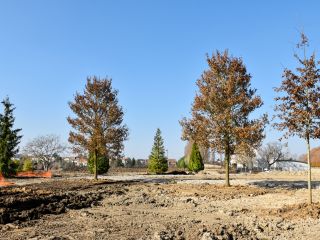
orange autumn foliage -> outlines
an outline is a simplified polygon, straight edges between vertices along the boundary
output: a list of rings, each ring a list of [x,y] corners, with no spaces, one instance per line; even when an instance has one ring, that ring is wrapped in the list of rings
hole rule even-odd
[[[191,119],[183,118],[180,122],[183,129],[182,139],[192,141],[204,147],[214,149],[220,153],[224,153],[225,157],[226,179],[226,185],[229,186],[229,168],[231,156],[240,152],[249,152],[259,147],[264,136],[264,131],[267,120],[267,114],[255,119],[250,116],[253,111],[261,107],[263,103],[261,98],[256,93],[256,89],[251,87],[251,76],[248,72],[241,58],[237,58],[229,55],[228,51],[221,52],[217,51],[212,57],[207,56],[208,68],[197,81],[198,90],[194,99],[191,111]]]
[[[316,147],[316,148],[311,149],[310,154],[310,158],[312,168],[313,167],[320,167],[320,147]],[[301,162],[302,161],[308,162],[307,161],[307,155],[305,154],[300,157]]]

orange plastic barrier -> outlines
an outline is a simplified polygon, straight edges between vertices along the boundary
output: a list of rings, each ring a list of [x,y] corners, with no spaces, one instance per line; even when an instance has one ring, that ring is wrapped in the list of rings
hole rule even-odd
[[[0,187],[5,186],[9,186],[14,185],[14,183],[6,181],[2,174],[0,172]]]
[[[41,172],[26,171],[24,172],[18,172],[16,176],[17,177],[30,177],[47,178],[52,178],[52,173],[51,171]]]

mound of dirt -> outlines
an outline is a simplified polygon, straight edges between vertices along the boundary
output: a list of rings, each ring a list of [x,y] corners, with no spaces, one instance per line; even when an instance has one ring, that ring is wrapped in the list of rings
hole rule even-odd
[[[303,203],[301,204],[297,204],[286,206],[283,207],[279,209],[271,210],[267,213],[274,215],[287,219],[303,219],[307,218],[320,219],[320,203],[306,204],[308,203]]]
[[[224,185],[217,185],[203,184],[196,187],[191,187],[187,185],[181,185],[178,192],[173,192],[174,195],[184,196],[188,196],[193,195],[197,197],[208,197],[212,200],[224,200],[235,199],[245,197],[253,197],[263,195],[272,192],[268,189],[258,188],[256,187],[238,186],[225,187]],[[170,191],[170,185],[166,185],[162,187],[168,191]]]

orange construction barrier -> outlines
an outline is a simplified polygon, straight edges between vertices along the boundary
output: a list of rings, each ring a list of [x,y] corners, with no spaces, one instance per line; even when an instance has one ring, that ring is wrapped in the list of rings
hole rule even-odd
[[[52,178],[52,173],[49,169],[49,171],[43,172],[35,172],[31,171],[19,172],[17,173],[16,177],[29,177],[33,178],[31,177],[40,178]]]
[[[0,172],[0,187],[6,186],[10,186],[15,184],[14,183],[6,181],[2,174]]]

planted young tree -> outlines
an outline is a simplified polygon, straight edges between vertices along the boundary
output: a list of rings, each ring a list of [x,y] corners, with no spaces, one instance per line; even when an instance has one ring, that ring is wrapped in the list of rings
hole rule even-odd
[[[276,98],[277,104],[275,107],[277,122],[273,124],[275,128],[281,131],[285,131],[284,136],[286,139],[290,136],[298,136],[306,141],[306,146],[308,165],[308,179],[309,199],[309,203],[312,204],[311,174],[310,151],[310,139],[319,138],[320,134],[320,70],[318,67],[319,62],[315,58],[315,53],[308,57],[306,54],[306,49],[308,46],[308,40],[304,33],[301,33],[301,41],[297,44],[297,48],[302,50],[302,58],[297,54],[293,54],[299,64],[295,71],[286,68],[283,73],[281,86],[279,88],[275,88],[275,91],[282,94]]]
[[[207,61],[210,68],[205,71],[197,82],[199,90],[195,97],[191,112],[193,113],[191,119],[184,118],[180,123],[183,129],[182,140],[188,140],[195,141],[200,145],[224,153],[225,161],[226,186],[230,186],[229,175],[230,159],[239,147],[243,150],[244,146],[249,146],[253,148],[258,148],[264,136],[264,130],[267,119],[266,114],[257,119],[250,118],[250,114],[256,109],[262,106],[263,103],[260,97],[256,95],[256,89],[251,88],[251,77],[248,73],[242,59],[229,56],[228,51],[221,52],[217,51],[211,58],[207,55]]]
[[[116,160],[122,158],[122,152],[124,147],[123,142],[128,138],[128,130],[127,126],[123,124],[123,118],[124,114],[122,108],[118,102],[118,91],[112,88],[112,80],[107,78],[101,79],[94,76],[88,78],[83,94],[76,93],[74,100],[75,101],[68,104],[75,115],[75,117],[68,117],[68,121],[74,130],[69,133],[69,141],[73,146],[75,153],[84,149],[92,156],[94,169],[94,179],[97,179],[98,174],[97,167],[97,159],[104,159],[104,161],[108,161],[107,167],[109,167],[109,160]]]
[[[22,171],[32,171],[33,169],[33,164],[31,159],[29,158],[28,158],[24,159],[24,160],[22,168]]]
[[[97,174],[102,174],[107,173],[107,172],[109,168],[109,162],[106,156],[98,156],[96,160],[96,168]],[[94,154],[89,154],[88,163],[88,168],[90,173],[93,174],[95,173],[95,161],[94,163],[95,157],[92,155]]]
[[[66,148],[61,142],[59,136],[52,134],[50,134],[48,135],[39,136],[31,140],[25,145],[24,150],[23,150],[26,155],[31,156],[35,158],[43,165],[43,170],[48,171],[51,167],[53,163],[56,159],[56,156],[64,152]]]
[[[185,156],[184,156],[180,158],[176,164],[177,167],[179,168],[183,168],[183,169],[187,168],[187,165],[185,161]]]
[[[149,157],[148,165],[148,169],[150,173],[158,174],[166,172],[168,169],[168,161],[165,155],[165,151],[163,139],[162,138],[160,129],[158,128],[156,132],[156,134],[154,138],[154,143],[152,149],[151,155]]]
[[[136,162],[135,158],[132,158],[131,167],[135,167],[136,166]]]
[[[191,154],[193,147],[194,141],[187,141],[184,151],[185,156],[185,160],[186,164],[188,164]],[[199,146],[197,143],[197,146],[199,150],[202,157],[202,159],[204,163],[208,163],[209,161],[209,150],[208,148],[204,146]]]
[[[193,142],[192,149],[188,165],[189,170],[195,172],[197,172],[204,169],[203,159],[200,152],[197,144]]]
[[[0,171],[4,176],[8,176],[11,172],[10,165],[11,158],[19,152],[18,146],[22,137],[19,133],[22,129],[14,129],[14,123],[15,119],[13,115],[14,108],[12,102],[11,104],[8,97],[1,102],[4,108],[4,113],[0,115]]]

